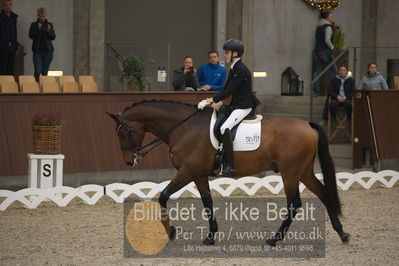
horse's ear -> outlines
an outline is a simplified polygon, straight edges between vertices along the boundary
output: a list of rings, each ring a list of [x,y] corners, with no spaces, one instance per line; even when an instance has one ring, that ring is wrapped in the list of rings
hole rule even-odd
[[[105,113],[107,114],[116,122],[120,122],[119,118],[115,115],[111,113],[107,112]]]

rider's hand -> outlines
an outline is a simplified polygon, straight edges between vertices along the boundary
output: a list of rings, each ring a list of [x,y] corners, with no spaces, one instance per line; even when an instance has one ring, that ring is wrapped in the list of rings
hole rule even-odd
[[[203,109],[209,104],[207,100],[205,100],[207,99],[203,100],[200,102],[199,101],[197,108],[202,110]]]

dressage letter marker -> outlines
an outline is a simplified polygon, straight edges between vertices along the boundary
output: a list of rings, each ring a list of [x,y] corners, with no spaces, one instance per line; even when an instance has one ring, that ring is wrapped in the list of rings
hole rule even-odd
[[[56,155],[48,155],[28,154],[28,187],[46,189],[54,187],[58,187],[63,185],[63,163],[64,155],[60,154]]]

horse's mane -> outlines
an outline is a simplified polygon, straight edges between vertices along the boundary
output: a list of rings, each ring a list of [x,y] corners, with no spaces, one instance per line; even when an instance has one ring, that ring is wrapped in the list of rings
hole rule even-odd
[[[140,102],[135,103],[130,106],[126,107],[122,112],[125,112],[139,105],[141,105],[147,103],[168,103],[173,104],[182,105],[190,107],[196,107],[196,105],[191,104],[183,102],[168,100],[159,100],[153,99],[151,100],[144,100]]]

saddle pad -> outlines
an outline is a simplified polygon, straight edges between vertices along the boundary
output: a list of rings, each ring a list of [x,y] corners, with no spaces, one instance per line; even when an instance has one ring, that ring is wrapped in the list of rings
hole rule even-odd
[[[261,130],[261,124],[262,116],[258,114],[256,120],[244,120],[239,124],[233,145],[233,151],[252,151],[258,149],[260,145],[261,140],[260,136]],[[213,146],[217,151],[219,148],[219,142],[214,135],[214,125],[216,121],[216,113],[217,112],[213,111],[210,124],[210,139]]]

